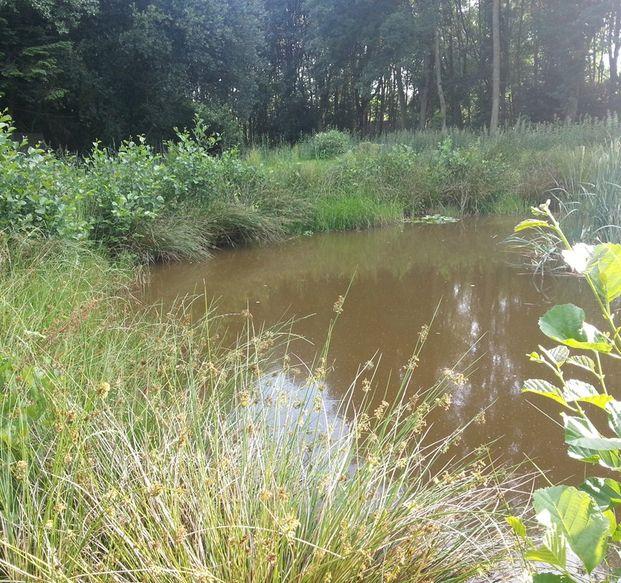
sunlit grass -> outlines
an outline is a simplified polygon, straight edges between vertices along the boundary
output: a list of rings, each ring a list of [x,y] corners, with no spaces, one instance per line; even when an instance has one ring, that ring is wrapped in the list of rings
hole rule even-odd
[[[316,202],[312,227],[314,231],[347,230],[362,229],[397,221],[403,218],[403,211],[399,204],[375,200],[371,197],[355,196],[345,197],[326,197]]]

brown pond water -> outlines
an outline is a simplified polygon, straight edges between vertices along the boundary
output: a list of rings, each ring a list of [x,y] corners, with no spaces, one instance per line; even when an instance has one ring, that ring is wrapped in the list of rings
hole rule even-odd
[[[177,298],[202,292],[218,300],[219,312],[239,313],[249,305],[255,324],[274,324],[295,316],[309,316],[296,323],[294,330],[315,344],[299,343],[293,348],[302,360],[310,363],[323,344],[335,301],[353,283],[333,336],[330,355],[334,368],[328,378],[328,392],[335,398],[346,391],[361,364],[381,353],[376,375],[382,401],[384,386],[389,399],[398,388],[400,369],[408,360],[422,325],[429,322],[439,303],[438,311],[411,388],[426,387],[467,352],[467,362],[476,362],[465,384],[456,389],[452,407],[434,420],[435,429],[453,429],[486,408],[486,423],[470,427],[461,446],[465,452],[493,439],[497,456],[518,463],[531,458],[558,480],[583,472],[582,466],[566,458],[561,430],[546,414],[558,421],[559,409],[540,398],[520,395],[521,382],[526,378],[545,376],[545,371],[528,362],[525,355],[547,341],[537,328],[537,319],[553,303],[573,302],[590,310],[590,296],[575,278],[535,277],[511,266],[504,240],[518,219],[494,217],[468,220],[448,225],[404,225],[368,231],[317,235],[267,247],[253,247],[222,251],[205,263],[154,266],[143,300],[170,306]],[[243,318],[231,317],[233,331]],[[205,302],[197,302],[193,309],[200,311]]]

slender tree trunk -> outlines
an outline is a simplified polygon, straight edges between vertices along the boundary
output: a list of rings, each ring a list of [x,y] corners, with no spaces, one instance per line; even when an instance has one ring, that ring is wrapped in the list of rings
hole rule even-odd
[[[514,69],[515,74],[511,88],[511,97],[513,113],[514,115],[517,108],[519,110],[522,85],[522,48],[523,38],[524,16],[524,0],[521,0],[520,5],[519,19],[517,37]]]
[[[383,131],[385,111],[386,100],[385,79],[383,76],[380,81],[380,92],[375,131],[376,135],[381,135]]]
[[[538,31],[534,34],[533,45],[533,75],[532,90],[538,85],[539,78],[540,58],[540,44],[539,33]],[[535,18],[535,15],[537,11],[536,8],[535,0],[531,0],[531,5],[530,9],[531,13],[531,18]]]
[[[608,52],[610,73],[609,106],[612,110],[615,105],[615,98],[619,89],[619,81],[618,66],[619,54],[621,46],[621,9],[617,7],[610,16],[608,40]]]
[[[403,129],[407,126],[407,98],[405,94],[404,86],[402,76],[402,71],[401,67],[395,67],[395,75],[397,87],[397,95],[399,103],[399,119],[398,128]]]
[[[432,69],[431,64],[432,60],[430,52],[425,54],[424,63],[424,84],[421,95],[419,118],[419,128],[421,131],[425,129],[427,125],[427,110],[428,106],[432,75]]]
[[[445,132],[447,128],[447,119],[446,104],[442,81],[440,50],[440,38],[439,29],[437,29],[435,33],[434,52],[435,63],[436,81],[438,96],[440,105],[440,109],[442,126],[442,131]]]
[[[500,102],[500,0],[493,0],[492,7],[492,26],[493,48],[492,94],[492,100],[490,126],[490,133],[496,133],[498,129]]]

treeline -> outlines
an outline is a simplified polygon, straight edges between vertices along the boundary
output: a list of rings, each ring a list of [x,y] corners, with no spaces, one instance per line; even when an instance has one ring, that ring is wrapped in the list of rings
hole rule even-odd
[[[144,134],[154,145],[173,136],[175,127],[190,126],[196,113],[212,131],[222,133],[226,142],[294,139],[330,126],[372,136],[394,129],[457,127],[487,127],[523,119],[538,121],[600,117],[620,109],[619,54],[621,46],[621,4],[616,0],[135,0],[0,0],[0,107],[8,107],[20,131],[40,136],[52,144],[80,150],[96,139],[113,145],[129,135]]]

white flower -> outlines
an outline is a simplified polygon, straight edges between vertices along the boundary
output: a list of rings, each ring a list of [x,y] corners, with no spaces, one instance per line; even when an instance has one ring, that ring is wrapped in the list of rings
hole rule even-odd
[[[570,250],[566,250],[562,251],[563,258],[569,267],[578,273],[583,274],[586,270],[593,256],[594,246],[583,243],[578,243]]]

